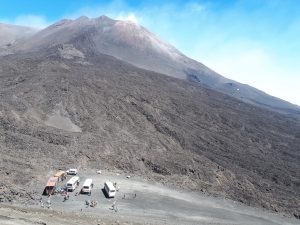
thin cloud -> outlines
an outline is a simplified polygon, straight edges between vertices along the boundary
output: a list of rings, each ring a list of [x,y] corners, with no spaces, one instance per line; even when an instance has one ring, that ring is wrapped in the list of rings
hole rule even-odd
[[[16,18],[13,22],[13,24],[18,25],[31,27],[35,28],[40,29],[44,28],[51,24],[49,21],[48,22],[44,16],[37,15],[33,15],[29,14],[27,15],[21,15]]]
[[[185,6],[187,10],[191,13],[192,12],[197,13],[201,13],[205,11],[206,7],[206,5],[205,4],[201,4],[196,2],[189,2],[191,3],[186,3],[186,6]]]
[[[118,20],[123,20],[130,21],[137,24],[139,23],[138,21],[142,19],[138,19],[136,15],[133,13],[131,12],[127,14],[122,13],[118,14],[120,15],[115,18]]]
[[[83,15],[91,18],[95,18],[100,16],[102,15],[106,15],[113,18],[117,18],[120,15],[128,14],[130,13],[130,9],[126,2],[119,0],[115,0],[105,4],[98,4],[91,6],[88,5],[81,8],[75,11],[65,15],[64,17],[72,19],[75,19]]]
[[[228,78],[253,86],[269,94],[286,100],[299,105],[300,89],[297,87],[300,81],[299,77],[293,76],[293,69],[286,70],[281,67],[272,56],[273,55],[262,48],[250,48],[246,45],[243,47],[240,45],[235,48],[231,46],[224,46],[224,49],[217,51],[209,57],[203,57],[202,62],[206,65],[212,68]],[[290,78],[286,77],[285,74],[289,74]]]

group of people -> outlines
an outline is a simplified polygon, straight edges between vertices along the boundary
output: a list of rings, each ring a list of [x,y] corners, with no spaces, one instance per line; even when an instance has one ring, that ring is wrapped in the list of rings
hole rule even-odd
[[[132,197],[134,200],[137,196],[137,195],[135,192],[134,195]],[[124,194],[122,198],[122,199],[126,199],[126,194]]]
[[[96,207],[98,203],[98,201],[91,200],[93,201],[86,200],[86,206],[89,207],[89,206],[92,207]]]
[[[41,197],[40,200],[40,204],[42,208],[46,208],[45,207],[49,209],[51,208],[51,196],[48,196],[46,203],[46,206],[44,203]]]
[[[96,207],[98,203],[97,201],[92,200],[90,206],[91,207]]]
[[[69,199],[69,194],[66,188],[64,188],[61,190],[61,194],[64,198],[64,202],[65,201]]]

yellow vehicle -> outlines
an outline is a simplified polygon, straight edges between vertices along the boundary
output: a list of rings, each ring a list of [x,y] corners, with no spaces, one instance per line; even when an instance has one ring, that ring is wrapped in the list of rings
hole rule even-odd
[[[65,171],[60,171],[58,172],[53,176],[58,178],[58,182],[63,181],[65,180],[67,176],[67,172]]]

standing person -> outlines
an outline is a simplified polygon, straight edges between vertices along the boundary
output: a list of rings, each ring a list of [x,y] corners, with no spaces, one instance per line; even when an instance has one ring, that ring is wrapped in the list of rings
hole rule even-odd
[[[116,211],[117,213],[117,204],[116,200],[115,200],[112,205],[112,210]]]
[[[47,200],[47,201],[48,206],[46,207],[50,208],[51,206],[51,202],[50,195]]]
[[[68,200],[69,199],[69,195],[68,192],[67,192],[64,197],[64,201]]]

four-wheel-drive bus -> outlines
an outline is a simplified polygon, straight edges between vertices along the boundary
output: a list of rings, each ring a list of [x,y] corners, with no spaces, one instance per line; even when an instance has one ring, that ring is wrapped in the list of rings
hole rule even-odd
[[[79,184],[80,180],[78,176],[75,176],[73,177],[67,182],[66,187],[67,185],[67,190],[70,191],[74,191],[75,189]]]
[[[107,196],[107,197],[111,198],[115,197],[116,192],[116,188],[114,186],[112,182],[108,181],[107,180],[104,184],[104,190]]]
[[[58,182],[61,182],[65,180],[67,175],[67,172],[65,171],[59,171],[53,176],[58,178]]]
[[[93,183],[92,179],[86,179],[82,187],[81,192],[82,193],[88,193],[90,194],[91,192],[92,187],[93,189]]]
[[[56,177],[50,177],[44,190],[43,195],[52,195],[55,191],[57,186],[58,180],[58,178]]]

